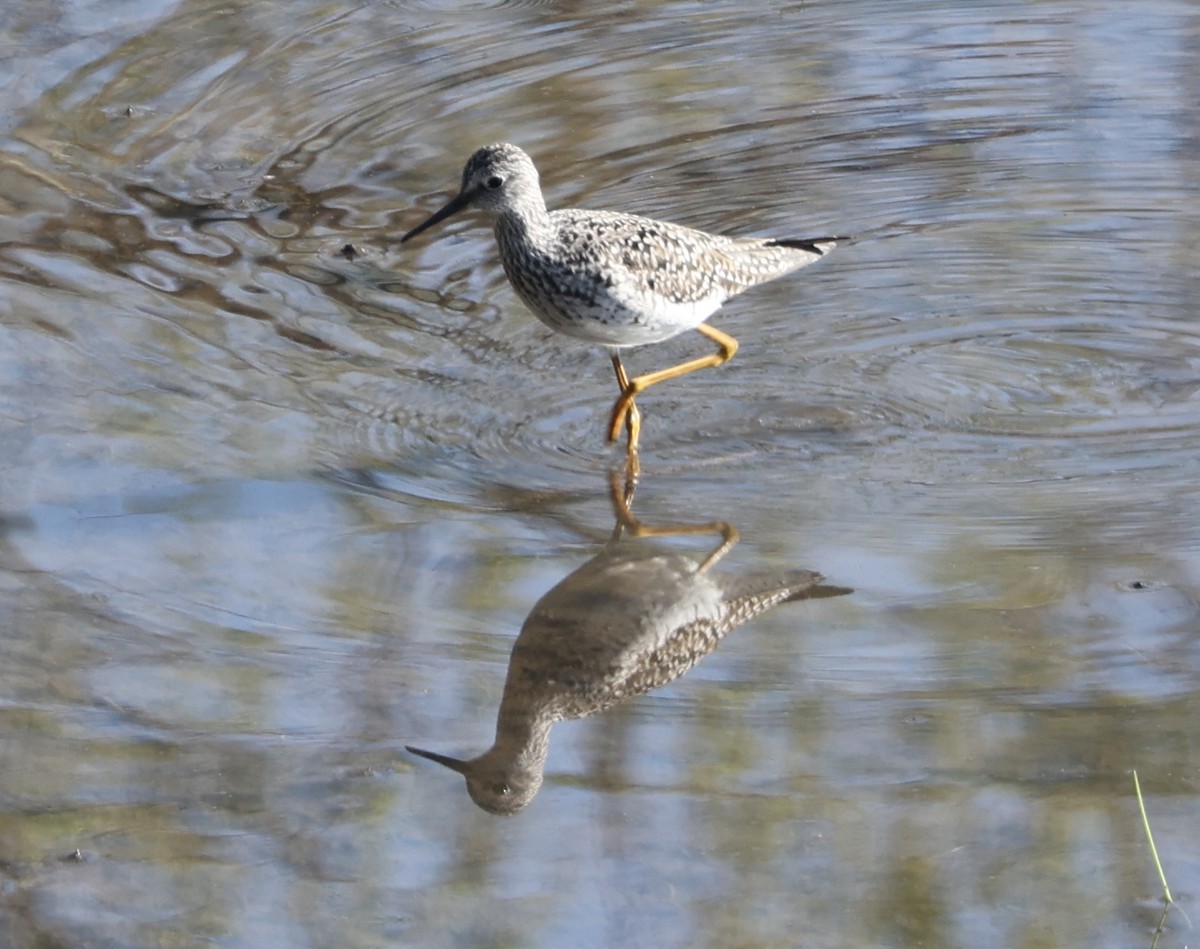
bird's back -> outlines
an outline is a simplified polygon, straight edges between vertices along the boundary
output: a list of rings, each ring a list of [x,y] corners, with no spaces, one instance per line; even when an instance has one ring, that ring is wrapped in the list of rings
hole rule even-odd
[[[680,554],[654,554],[617,546],[594,558],[543,596],[531,612],[514,647],[506,688],[541,696],[531,704],[552,705],[554,718],[575,718],[594,713],[620,699],[654,689],[684,673],[715,648],[728,632],[779,602],[811,596],[825,596],[848,592],[840,588],[820,587],[821,575],[807,570],[766,576],[728,577],[700,569],[695,560]]]

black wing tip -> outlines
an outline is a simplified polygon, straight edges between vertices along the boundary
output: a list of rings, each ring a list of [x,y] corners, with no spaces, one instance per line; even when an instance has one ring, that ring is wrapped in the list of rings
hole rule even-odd
[[[849,595],[855,592],[853,588],[824,584],[817,580],[816,584],[796,590],[786,597],[786,602],[793,602],[801,600],[827,598]]]
[[[849,241],[850,237],[843,236],[839,237],[821,237],[805,239],[776,239],[767,241],[766,246],[775,246],[801,250],[821,256],[839,244]]]

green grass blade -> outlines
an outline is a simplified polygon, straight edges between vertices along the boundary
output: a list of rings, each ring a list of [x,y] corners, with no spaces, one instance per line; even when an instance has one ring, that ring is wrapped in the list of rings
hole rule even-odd
[[[1137,772],[1135,768],[1133,775],[1136,795],[1145,833],[1158,875],[1161,883],[1165,901],[1169,905],[1174,902],[1157,852],[1146,811]]]

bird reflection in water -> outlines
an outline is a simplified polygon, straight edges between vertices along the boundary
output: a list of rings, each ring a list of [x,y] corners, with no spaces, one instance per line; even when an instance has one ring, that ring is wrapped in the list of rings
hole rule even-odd
[[[616,522],[611,538],[599,554],[560,582],[538,601],[524,623],[511,654],[492,747],[479,756],[464,760],[410,746],[406,750],[462,773],[474,803],[494,814],[511,815],[527,806],[541,787],[551,728],[558,721],[584,717],[668,683],[691,668],[735,628],[781,602],[849,594],[848,588],[823,585],[820,573],[801,570],[746,576],[721,576],[712,569],[737,541],[737,530],[723,522],[684,526],[653,527],[642,524],[631,512],[633,481],[622,484],[614,473],[611,486]],[[703,559],[629,542],[634,539],[683,535],[717,535],[721,540]]]

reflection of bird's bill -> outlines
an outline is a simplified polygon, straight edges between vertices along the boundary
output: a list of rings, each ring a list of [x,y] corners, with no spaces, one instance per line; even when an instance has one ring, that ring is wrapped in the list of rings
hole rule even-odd
[[[443,765],[461,774],[466,774],[467,761],[410,746],[405,746],[407,751],[411,753],[428,759]]]
[[[462,192],[454,198],[420,225],[406,233],[401,239],[401,243],[406,242],[413,237],[421,233],[462,210],[470,203],[470,193]]]

